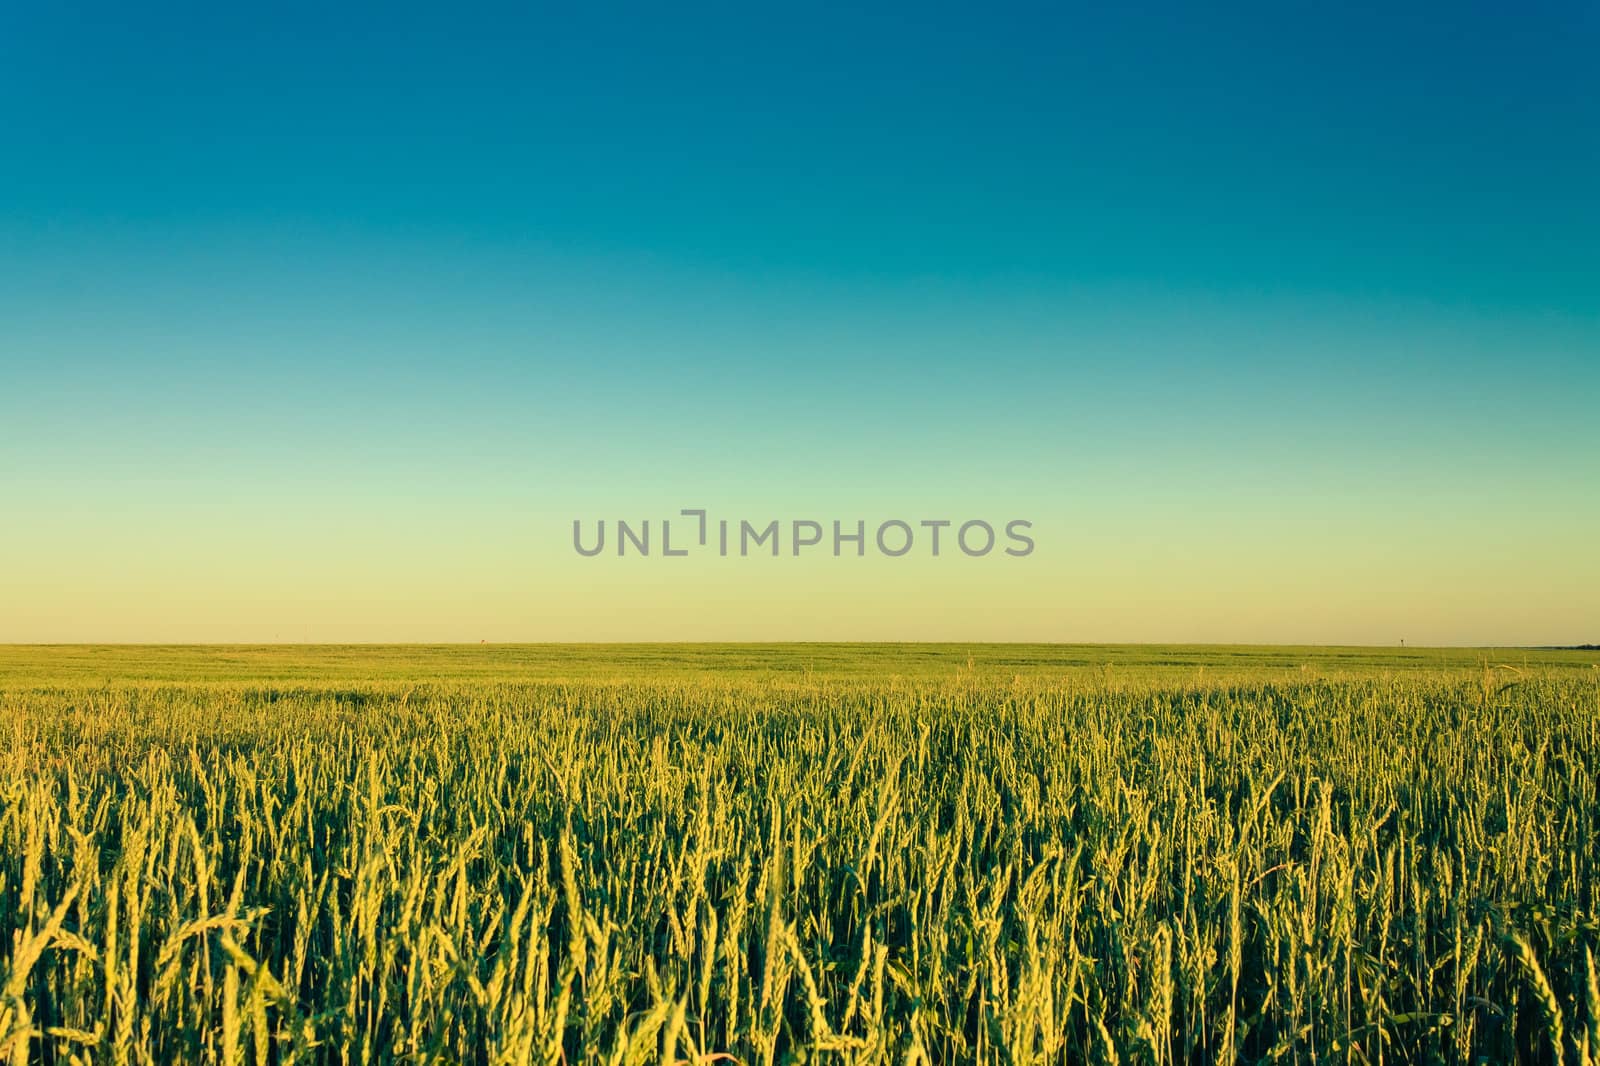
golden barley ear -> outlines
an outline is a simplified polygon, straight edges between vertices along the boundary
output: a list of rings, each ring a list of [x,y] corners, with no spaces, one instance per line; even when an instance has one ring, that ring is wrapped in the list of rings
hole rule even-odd
[[[1585,947],[1586,975],[1586,1002],[1587,1024],[1584,1040],[1587,1045],[1584,1052],[1586,1066],[1600,1066],[1600,981],[1597,977],[1596,965],[1592,949]]]
[[[1517,957],[1536,1002],[1545,1025],[1545,1034],[1556,1062],[1562,1062],[1565,1058],[1564,1020],[1558,999],[1529,941],[1520,932],[1514,930],[1510,936]]]

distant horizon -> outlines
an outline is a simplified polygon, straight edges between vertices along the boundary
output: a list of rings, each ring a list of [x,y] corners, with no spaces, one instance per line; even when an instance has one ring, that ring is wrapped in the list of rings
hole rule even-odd
[[[293,647],[458,648],[481,647],[730,646],[836,645],[1031,646],[1074,648],[1114,647],[1119,648],[1218,648],[1439,650],[1462,651],[1477,650],[1600,651],[1600,643],[1565,644],[1395,644],[1300,642],[1154,640],[1150,641],[1036,640],[888,639],[841,640],[797,638],[793,639],[615,640],[393,641],[91,641],[0,641],[0,647],[19,648],[90,647],[259,648]]]

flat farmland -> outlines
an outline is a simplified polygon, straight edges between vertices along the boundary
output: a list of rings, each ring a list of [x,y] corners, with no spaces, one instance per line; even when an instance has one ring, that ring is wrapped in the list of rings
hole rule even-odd
[[[1600,653],[1544,650],[1020,645],[0,646],[0,1053],[16,1063],[1145,1062],[1599,1062]]]

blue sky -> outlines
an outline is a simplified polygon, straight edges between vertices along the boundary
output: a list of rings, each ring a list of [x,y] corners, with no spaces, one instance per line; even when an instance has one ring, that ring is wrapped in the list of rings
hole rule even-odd
[[[1442,642],[1557,639],[1600,614],[1592,564],[1557,565],[1596,531],[1600,316],[1600,7],[1572,3],[1537,6],[1008,8],[593,8],[305,5],[15,6],[0,14],[0,481],[24,521],[0,534],[0,547],[36,560],[0,639],[255,636],[250,617],[313,614],[319,569],[265,593],[244,549],[235,572],[150,568],[108,530],[144,525],[172,543],[280,544],[291,512],[319,508],[327,537],[294,527],[296,548],[336,572],[358,521],[337,500],[388,513],[450,509],[507,534],[479,553],[527,585],[600,596],[558,540],[571,513],[651,507],[681,498],[776,508],[990,508],[1038,513],[1062,532],[1017,626],[991,620],[1027,590],[985,601],[981,580],[941,609],[940,591],[863,586],[877,620],[864,629],[788,628],[803,592],[774,583],[759,609],[634,629],[480,590],[450,601],[429,567],[463,532],[360,527],[395,563],[349,589],[337,636],[472,637],[479,607],[509,637],[934,635],[1098,639],[1387,639],[1395,611]],[[1192,608],[1227,596],[1252,534],[1298,508],[1323,516],[1275,534],[1276,552],[1319,560],[1318,581],[1368,590],[1319,630],[1290,589],[1241,620]],[[1184,562],[1194,595],[1108,627],[1082,596],[1085,514],[1126,545],[1129,529],[1165,530],[1165,562],[1106,552],[1129,588],[1166,587]],[[1507,582],[1445,612],[1435,605],[1487,566]],[[1445,561],[1417,570],[1414,550],[1371,560],[1385,528]],[[77,557],[142,582],[116,593],[63,554],[68,525]],[[149,603],[152,588],[213,586],[177,614]],[[628,576],[605,573],[613,615],[633,607]],[[361,609],[412,584],[435,591]],[[1495,617],[1523,589],[1515,626]]]
[[[1309,10],[1299,5],[1243,5],[1225,12],[1168,7],[916,8],[777,13],[759,6],[460,10],[440,5],[163,6],[153,12],[98,4],[12,8],[2,25],[7,142],[6,224],[16,238],[133,239],[149,232],[316,235],[353,249],[363,237],[404,235],[445,248],[539,246],[552,254],[629,257],[762,276],[883,284],[909,278],[1098,284],[1111,280],[1269,292],[1297,289],[1594,314],[1600,109],[1593,59],[1600,17],[1591,3],[1510,10],[1499,4]]]

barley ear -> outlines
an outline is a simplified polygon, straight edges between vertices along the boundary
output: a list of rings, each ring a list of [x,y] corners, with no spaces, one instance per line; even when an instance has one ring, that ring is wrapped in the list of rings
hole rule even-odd
[[[1564,1061],[1564,1020],[1556,994],[1538,961],[1531,945],[1520,932],[1512,932],[1511,938],[1516,949],[1517,956],[1540,1008],[1545,1024],[1547,1038],[1551,1046],[1556,1063]]]
[[[1591,949],[1585,948],[1586,963],[1587,1061],[1586,1066],[1600,1066],[1600,982],[1597,978],[1595,959]]]

